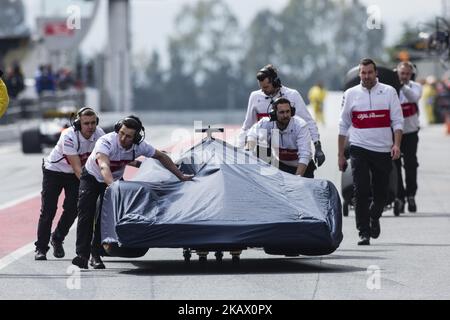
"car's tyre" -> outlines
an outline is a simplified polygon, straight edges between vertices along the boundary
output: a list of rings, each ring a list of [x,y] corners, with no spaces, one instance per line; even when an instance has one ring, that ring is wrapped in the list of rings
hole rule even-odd
[[[21,139],[22,149],[23,153],[27,154],[32,153],[41,153],[42,151],[41,136],[39,128],[32,128],[34,129],[29,129],[22,132]]]

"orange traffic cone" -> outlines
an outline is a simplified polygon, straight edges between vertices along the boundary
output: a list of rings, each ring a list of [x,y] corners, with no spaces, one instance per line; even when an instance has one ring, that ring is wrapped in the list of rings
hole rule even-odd
[[[446,132],[448,134],[450,134],[450,111],[447,111],[445,116],[445,120]]]

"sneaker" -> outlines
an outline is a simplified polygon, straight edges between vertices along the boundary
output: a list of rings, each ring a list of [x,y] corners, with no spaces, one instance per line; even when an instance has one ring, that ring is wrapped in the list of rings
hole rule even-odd
[[[34,259],[38,261],[42,261],[47,260],[46,255],[46,253],[45,252],[38,249],[37,250],[36,248],[35,255]]]
[[[90,265],[95,269],[105,269],[105,266],[100,256],[92,256],[90,260]]]
[[[360,242],[359,240],[357,244],[360,245],[370,245],[370,237],[366,236],[360,236]]]
[[[81,256],[77,256],[72,260],[72,264],[77,266],[81,269],[88,269],[88,259]]]
[[[381,231],[380,227],[380,223],[379,219],[372,219],[371,217],[370,222],[370,237],[374,239],[377,239],[379,236]]]
[[[65,252],[63,246],[63,242],[54,240],[53,235],[52,235],[50,243],[52,245],[53,249],[53,253],[54,257],[58,258],[62,258],[65,256]]]
[[[409,196],[411,197],[408,197],[408,211],[411,212],[416,212],[417,210],[415,199],[413,196]]]

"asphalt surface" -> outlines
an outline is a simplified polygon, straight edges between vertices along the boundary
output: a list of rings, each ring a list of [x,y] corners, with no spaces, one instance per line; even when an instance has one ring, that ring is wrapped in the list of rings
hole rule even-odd
[[[210,253],[208,263],[202,264],[195,258],[187,265],[183,260],[181,249],[151,249],[143,258],[133,259],[105,258],[106,270],[75,270],[70,262],[74,255],[75,235],[73,229],[65,242],[66,258],[56,260],[49,251],[47,261],[34,261],[31,242],[15,253],[0,257],[0,299],[193,299],[235,300],[248,299],[265,300],[334,299],[450,299],[450,254],[450,136],[445,134],[442,125],[424,127],[421,131],[418,156],[420,164],[418,178],[419,190],[417,196],[418,212],[394,217],[392,211],[386,211],[381,221],[381,236],[366,247],[356,246],[357,236],[353,211],[343,221],[344,239],[337,251],[331,255],[318,257],[287,257],[266,255],[263,251],[251,249],[242,252],[240,264],[233,264],[227,253],[222,263],[217,263]],[[7,214],[4,204],[40,191],[40,156],[23,156],[17,143],[0,146],[1,175],[4,181],[0,186],[0,215]],[[327,101],[326,126],[319,126],[323,148],[327,156],[327,161],[317,172],[317,177],[331,179],[340,190],[340,174],[337,170],[337,127],[335,123],[340,109],[339,94],[332,94]],[[170,144],[167,138],[170,128],[156,128],[151,137],[161,146]]]

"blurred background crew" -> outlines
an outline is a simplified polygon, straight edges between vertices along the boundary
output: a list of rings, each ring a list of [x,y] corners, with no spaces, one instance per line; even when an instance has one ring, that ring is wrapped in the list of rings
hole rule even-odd
[[[15,99],[16,99],[21,92],[25,89],[24,75],[23,74],[20,66],[18,63],[14,63],[13,67],[8,68],[5,78],[5,83],[8,89],[8,91],[10,98]]]
[[[401,158],[395,161],[397,168],[398,179],[397,198],[400,213],[404,212],[405,197],[407,199],[409,212],[416,212],[417,209],[415,199],[417,188],[417,169],[419,165],[417,158],[417,151],[419,138],[418,133],[420,128],[419,117],[419,109],[418,104],[422,94],[422,86],[418,83],[411,80],[415,72],[415,68],[411,62],[401,62],[397,67],[397,71],[401,85],[399,96],[404,119],[404,126],[401,144]],[[402,164],[405,171],[405,176],[406,190],[404,185],[402,173]]]
[[[428,123],[428,124],[432,124],[436,123],[436,120],[434,114],[434,110],[436,101],[437,93],[436,82],[436,78],[433,76],[428,76],[425,81],[425,82],[423,86],[423,93],[422,98],[424,102],[426,116]]]

